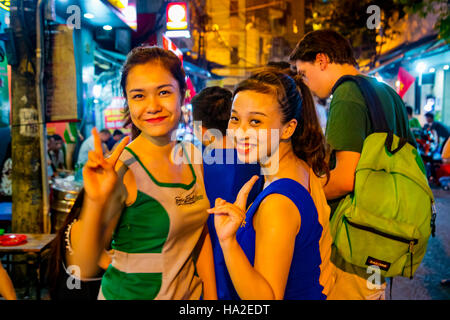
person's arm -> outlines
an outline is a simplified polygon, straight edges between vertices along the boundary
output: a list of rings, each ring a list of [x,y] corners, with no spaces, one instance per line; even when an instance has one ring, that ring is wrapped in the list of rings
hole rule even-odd
[[[215,275],[214,268],[213,252],[210,237],[206,223],[205,225],[201,241],[202,245],[197,261],[196,265],[198,273],[203,283],[203,296],[204,300],[217,300],[217,292]]]
[[[297,207],[286,197],[278,194],[270,195],[262,202],[254,219],[254,225],[256,233],[255,256],[254,268],[250,263],[236,239],[236,232],[245,218],[245,206],[248,195],[258,177],[254,177],[243,186],[234,205],[221,199],[216,199],[216,206],[208,211],[215,214],[215,227],[224,255],[228,271],[235,288],[241,299],[283,299],[295,244],[295,238],[299,230],[301,222]],[[278,239],[275,244],[274,239]]]
[[[353,191],[354,187],[355,174],[357,165],[361,154],[357,152],[349,151],[336,151],[336,164],[335,169],[330,171],[330,177],[328,182],[325,186],[326,181],[326,177],[321,179],[324,190],[327,200],[335,199],[345,195]]]
[[[94,128],[93,132],[95,149],[89,152],[89,158],[83,169],[83,176],[85,192],[85,196],[79,221],[79,229],[78,236],[72,236],[72,241],[73,255],[68,255],[68,261],[70,265],[77,265],[80,270],[80,278],[88,278],[94,276],[98,270],[98,264],[101,254],[105,248],[106,243],[110,236],[107,231],[110,227],[111,221],[117,221],[110,212],[117,212],[125,201],[123,191],[118,182],[117,175],[114,167],[128,140],[124,139],[121,144],[111,156],[110,158],[104,160],[100,139],[96,130]]]
[[[254,224],[256,235],[254,268],[250,263],[235,237],[229,240],[221,241],[227,268],[235,288],[241,299],[250,300],[278,300],[283,299],[293,255],[296,236],[300,228],[300,216],[294,203],[282,195],[274,194],[267,197],[261,204],[254,218]]]
[[[5,269],[3,267],[1,263],[0,264],[0,295],[4,297],[7,300],[15,300],[17,299],[13,284]]]

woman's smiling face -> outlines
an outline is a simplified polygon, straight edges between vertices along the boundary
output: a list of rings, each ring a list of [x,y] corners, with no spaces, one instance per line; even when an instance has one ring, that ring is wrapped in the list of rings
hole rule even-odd
[[[127,102],[129,107],[131,119],[135,126],[140,129],[143,135],[149,137],[161,137],[170,135],[177,128],[181,114],[181,95],[178,82],[160,63],[154,61],[134,66],[129,72],[126,81]]]
[[[231,115],[228,126],[230,133],[234,138],[239,159],[244,162],[249,163],[253,163],[257,162],[262,163],[276,151],[278,147],[280,134],[283,127],[279,105],[275,95],[263,93],[251,90],[245,90],[237,93],[233,101]]]

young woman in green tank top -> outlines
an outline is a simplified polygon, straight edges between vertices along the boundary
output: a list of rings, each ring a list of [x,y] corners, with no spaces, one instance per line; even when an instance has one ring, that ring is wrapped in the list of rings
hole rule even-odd
[[[127,145],[129,139],[125,138],[108,159],[104,159],[97,131],[93,130],[95,149],[89,153],[89,159],[83,170],[85,197],[80,220],[72,228],[70,237],[71,253],[66,256],[70,265],[78,265],[82,278],[92,276],[97,270],[97,263],[103,250],[110,245],[113,250],[112,262],[103,277],[98,299],[199,299],[202,294],[205,299],[216,298],[216,293],[211,246],[206,226],[209,204],[204,188],[202,166],[193,160],[194,148],[192,144],[178,143],[172,138],[179,122],[186,89],[185,76],[180,60],[171,52],[157,47],[138,47],[131,51],[123,67],[121,85],[127,103],[126,110],[127,119],[131,122],[134,140]]]

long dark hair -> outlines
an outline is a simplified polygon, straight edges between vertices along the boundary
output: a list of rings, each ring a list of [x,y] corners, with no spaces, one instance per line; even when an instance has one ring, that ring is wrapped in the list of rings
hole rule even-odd
[[[168,71],[169,71],[178,83],[181,97],[181,104],[184,101],[186,89],[185,73],[180,60],[174,53],[156,46],[139,46],[141,47],[136,47],[130,51],[125,62],[122,67],[121,80],[121,86],[123,95],[127,100],[126,87],[127,78],[130,70],[137,65],[141,65],[150,62],[157,62]],[[131,124],[132,128],[132,139],[136,138],[140,133],[140,131],[132,122],[127,101],[124,110],[124,117],[125,121],[124,126]]]
[[[68,225],[80,217],[82,205],[84,200],[84,187],[78,195],[73,206],[70,211],[61,227],[58,231],[55,238],[52,242],[51,246],[47,272],[47,277],[49,285],[49,289],[51,297],[55,297],[58,284],[58,280],[60,276],[61,272],[65,272],[62,269],[62,262],[65,262],[65,252],[66,254],[65,245],[65,233]]]
[[[267,94],[274,94],[277,98],[282,116],[282,123],[284,124],[293,119],[297,119],[297,126],[291,138],[293,150],[296,156],[306,162],[317,176],[321,176],[325,173],[329,179],[329,169],[326,161],[327,155],[327,148],[324,135],[318,119],[313,98],[309,89],[299,77],[291,77],[277,69],[268,67],[255,73],[248,78],[237,85],[234,91],[233,98],[239,92],[249,90]]]

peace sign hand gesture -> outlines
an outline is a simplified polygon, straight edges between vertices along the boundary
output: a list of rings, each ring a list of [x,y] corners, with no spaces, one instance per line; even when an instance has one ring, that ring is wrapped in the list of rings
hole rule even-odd
[[[125,137],[116,148],[109,158],[105,159],[103,155],[103,150],[99,135],[96,128],[92,128],[92,133],[94,140],[94,150],[88,152],[88,160],[84,166],[83,171],[83,178],[86,198],[99,204],[105,204],[115,187],[117,180],[117,175],[114,169],[120,155],[129,141],[129,137]]]
[[[242,187],[237,196],[236,201],[232,204],[218,197],[215,202],[215,207],[207,210],[208,213],[215,214],[214,220],[216,231],[218,238],[221,243],[231,240],[236,236],[236,232],[243,223],[245,219],[247,198],[253,186],[259,177],[255,175]]]

